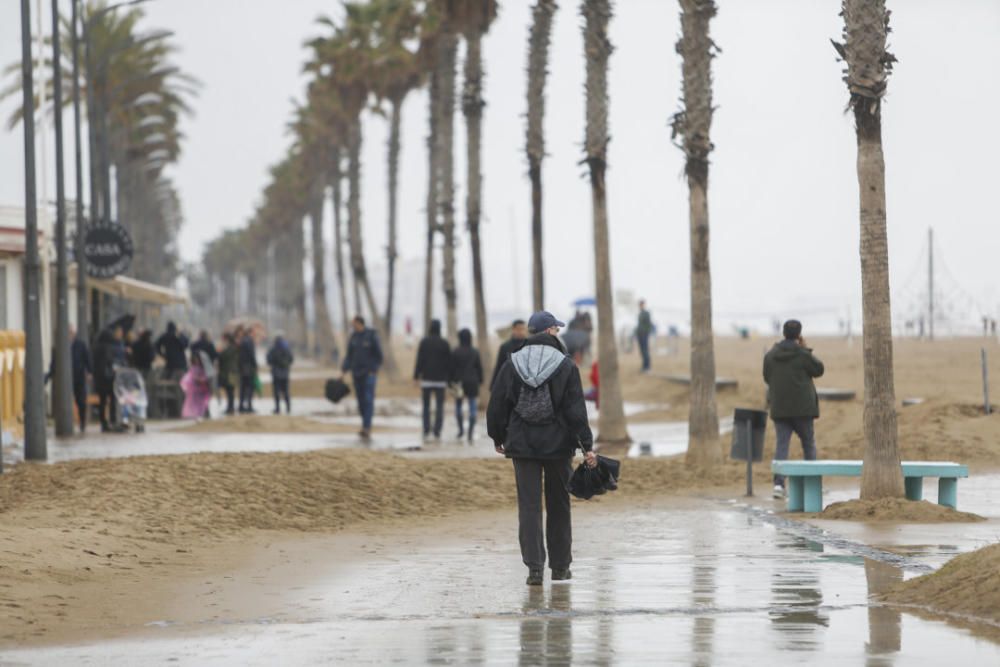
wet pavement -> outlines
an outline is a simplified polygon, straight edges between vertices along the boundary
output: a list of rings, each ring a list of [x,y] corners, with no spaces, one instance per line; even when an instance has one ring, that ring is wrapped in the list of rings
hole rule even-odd
[[[574,580],[527,588],[516,545],[516,518],[513,512],[472,516],[447,525],[415,527],[392,536],[328,537],[352,543],[350,556],[331,563],[320,544],[300,565],[311,573],[309,586],[283,586],[281,581],[264,581],[253,572],[231,573],[231,586],[274,597],[269,613],[244,619],[237,610],[206,610],[203,622],[176,625],[169,617],[137,632],[131,640],[7,652],[0,661],[4,665],[123,664],[322,664],[591,665],[630,664],[737,665],[760,664],[938,665],[957,660],[970,665],[1000,664],[1000,646],[967,630],[870,603],[868,596],[930,567],[920,557],[889,554],[816,530],[814,540],[735,503],[693,499],[665,501],[626,507],[620,503],[576,504]]]

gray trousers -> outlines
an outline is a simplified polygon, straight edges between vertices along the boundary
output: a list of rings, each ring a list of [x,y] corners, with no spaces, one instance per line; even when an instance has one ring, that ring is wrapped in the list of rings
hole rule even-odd
[[[817,450],[814,431],[814,418],[804,418],[774,419],[777,442],[774,460],[784,460],[788,458],[791,439],[793,433],[797,434],[801,442],[803,450],[803,459],[808,460],[817,460]],[[774,479],[775,486],[784,486],[784,476],[775,474]]]
[[[523,562],[530,569],[542,570],[546,562],[546,541],[548,548],[551,569],[557,570],[569,568],[572,561],[571,551],[572,540],[570,499],[567,486],[572,474],[572,458],[551,460],[515,458],[513,462],[517,491],[519,511],[519,539]],[[542,521],[543,472],[546,522],[544,536]]]

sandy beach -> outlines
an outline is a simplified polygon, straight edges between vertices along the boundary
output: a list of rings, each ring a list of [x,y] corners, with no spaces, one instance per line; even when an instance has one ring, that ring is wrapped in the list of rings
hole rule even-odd
[[[461,531],[460,515],[515,507],[510,465],[502,459],[440,460],[350,449],[295,453],[197,454],[74,461],[57,464],[20,464],[3,476],[0,494],[0,646],[63,642],[81,638],[106,623],[118,628],[126,618],[132,626],[156,621],[178,586],[211,572],[220,576],[275,543],[372,528],[391,532],[394,526],[450,521]],[[901,340],[897,349],[897,396],[923,397],[924,403],[899,410],[900,440],[904,458],[959,461],[980,472],[997,468],[1000,460],[1000,416],[986,417],[978,406],[980,340],[953,340],[931,344]],[[621,488],[613,497],[591,501],[625,508],[644,499],[673,495],[738,495],[744,472],[743,464],[728,462],[709,472],[688,469],[680,457],[626,460]],[[817,431],[822,458],[860,458],[862,454],[861,346],[838,340],[817,340],[816,351],[829,369],[819,386],[856,390],[858,399],[823,404]],[[635,355],[624,357],[626,399],[670,406],[636,416],[635,422],[685,419],[687,391],[658,375],[684,372],[684,357],[654,357],[654,374],[640,376]],[[719,374],[738,379],[740,388],[719,392],[719,413],[726,416],[735,407],[761,407],[764,395],[759,366],[766,341],[719,339]],[[178,430],[178,438],[230,428],[239,432],[303,432],[342,427],[322,422],[270,416],[206,422]],[[385,383],[398,398],[416,397],[414,385],[403,380]],[[756,485],[766,490],[769,480],[766,464],[756,466]],[[994,346],[993,367],[1000,366],[1000,348]],[[767,459],[774,445],[769,430]],[[721,437],[720,446],[728,449],[728,437]],[[793,442],[793,456],[801,455]]]

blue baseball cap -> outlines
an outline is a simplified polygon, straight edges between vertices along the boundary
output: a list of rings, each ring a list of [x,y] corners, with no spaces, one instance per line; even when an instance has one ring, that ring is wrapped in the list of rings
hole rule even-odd
[[[552,327],[565,327],[565,324],[557,319],[549,311],[540,311],[531,315],[528,322],[528,328],[531,333],[540,333]]]

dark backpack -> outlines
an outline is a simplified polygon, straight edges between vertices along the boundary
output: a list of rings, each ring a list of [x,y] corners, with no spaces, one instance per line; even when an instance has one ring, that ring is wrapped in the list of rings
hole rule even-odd
[[[554,422],[556,418],[551,392],[547,382],[536,388],[523,384],[514,410],[521,418],[525,422],[530,425],[545,425]]]

